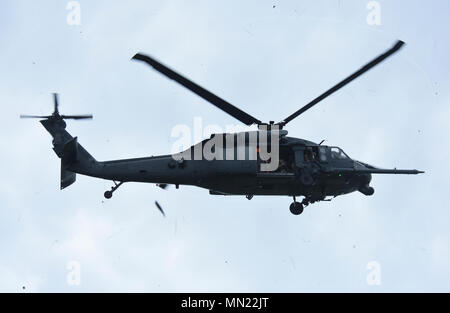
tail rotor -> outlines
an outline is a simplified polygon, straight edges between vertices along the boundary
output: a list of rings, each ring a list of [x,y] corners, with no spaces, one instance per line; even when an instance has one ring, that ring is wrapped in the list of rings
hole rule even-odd
[[[45,116],[31,115],[20,115],[20,118],[24,119],[27,118],[48,119],[51,120],[59,120],[70,119],[77,120],[88,119],[92,119],[93,115],[90,114],[86,115],[60,115],[59,110],[59,97],[57,93],[53,93],[54,108],[54,112],[50,115]]]

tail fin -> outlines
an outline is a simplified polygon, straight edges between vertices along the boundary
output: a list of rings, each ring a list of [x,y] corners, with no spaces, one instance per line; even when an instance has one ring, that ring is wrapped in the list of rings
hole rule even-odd
[[[73,184],[76,180],[76,173],[70,171],[66,169],[61,165],[61,177],[60,186],[61,190],[62,190],[68,187]]]
[[[72,119],[77,120],[88,119],[92,119],[93,115],[60,115],[59,110],[58,94],[53,94],[54,106],[54,112],[50,115],[45,116],[27,115],[21,115],[20,118],[37,118],[42,119],[41,123],[52,136],[53,138],[53,149],[59,158],[61,158],[61,190],[69,186],[75,182],[77,173],[88,175],[93,173],[98,167],[98,163],[82,146],[78,144],[77,138],[74,138],[65,130],[66,126],[64,119]]]
[[[53,137],[53,149],[58,157],[61,158],[61,177],[60,184],[61,190],[66,188],[71,185],[76,181],[76,173],[87,174],[91,173],[94,166],[98,163],[78,142],[77,137],[73,137],[65,130],[66,124],[63,120],[57,120],[47,119],[40,122]]]
[[[61,177],[60,186],[62,190],[73,184],[76,180],[76,173],[72,172],[67,169],[71,164],[78,161],[78,147],[77,136],[69,141],[65,144],[62,150],[61,157]]]

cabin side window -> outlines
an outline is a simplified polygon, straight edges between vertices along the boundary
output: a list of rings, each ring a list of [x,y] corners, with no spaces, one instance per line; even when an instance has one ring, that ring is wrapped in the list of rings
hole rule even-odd
[[[321,146],[317,149],[319,149],[319,157],[321,162],[327,162],[327,151],[326,147],[322,146]]]

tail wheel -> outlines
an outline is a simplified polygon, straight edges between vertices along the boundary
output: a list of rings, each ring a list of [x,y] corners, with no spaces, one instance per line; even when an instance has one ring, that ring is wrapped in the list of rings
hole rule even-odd
[[[104,196],[106,199],[111,199],[113,195],[113,192],[111,191],[105,191]]]

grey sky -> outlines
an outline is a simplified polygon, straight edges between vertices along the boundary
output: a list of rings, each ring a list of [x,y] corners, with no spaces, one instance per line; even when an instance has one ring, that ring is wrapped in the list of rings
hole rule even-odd
[[[81,1],[81,26],[67,26],[66,1],[4,1],[0,3],[0,102],[2,106],[0,139],[2,172],[0,183],[0,291],[65,291],[271,291],[450,291],[450,208],[448,196],[450,119],[448,16],[450,3],[446,1],[380,1],[382,26],[369,26],[366,22],[368,1]],[[94,113],[93,122],[68,122],[68,129],[98,161],[169,153],[175,139],[169,135],[176,124],[192,125],[195,116],[202,117],[204,124],[233,125],[237,121],[140,63],[129,61],[136,52],[148,53],[260,119],[279,121],[392,45],[399,38],[408,44],[396,55],[289,124],[288,134],[318,142],[325,138],[330,145],[338,145],[352,157],[378,166],[422,169],[428,173],[420,176],[378,176],[373,179],[375,194],[372,198],[356,193],[309,206],[299,218],[289,214],[289,197],[255,197],[251,202],[242,197],[211,197],[206,190],[190,187],[165,191],[148,184],[125,184],[110,201],[103,201],[103,192],[111,186],[110,182],[79,176],[75,185],[59,192],[59,161],[51,149],[51,138],[37,121],[18,120],[19,113],[42,114],[52,112],[51,92],[59,92],[62,113]],[[68,286],[66,264],[72,260],[81,263],[81,286]],[[369,286],[366,281],[369,261],[378,261],[381,267],[381,286]],[[168,217],[164,220],[153,204],[156,199],[164,206]]]

